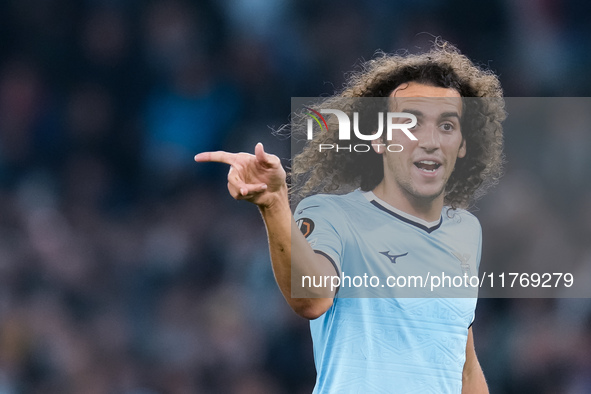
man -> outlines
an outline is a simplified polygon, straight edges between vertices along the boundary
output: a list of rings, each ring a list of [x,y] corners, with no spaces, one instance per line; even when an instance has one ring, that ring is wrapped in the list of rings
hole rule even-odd
[[[292,309],[301,316],[310,319],[317,373],[315,393],[415,393],[487,393],[488,389],[475,353],[471,325],[477,300],[457,298],[350,298],[333,288],[308,286],[305,298],[292,297],[299,277],[334,277],[345,273],[381,272],[401,274],[413,266],[462,274],[462,270],[477,269],[480,257],[480,228],[477,219],[462,209],[500,177],[503,111],[501,86],[494,75],[478,68],[448,43],[437,42],[431,51],[422,55],[390,56],[384,55],[365,64],[363,71],[352,76],[340,98],[392,97],[396,111],[413,114],[418,122],[411,130],[414,140],[403,133],[393,133],[388,141],[384,136],[372,142],[372,151],[361,153],[344,152],[327,154],[318,150],[319,143],[335,142],[336,130],[328,126],[315,137],[293,161],[292,180],[306,179],[295,189],[294,196],[333,192],[346,185],[359,189],[345,195],[315,194],[302,200],[292,215],[288,198],[286,175],[277,157],[266,153],[260,143],[255,148],[255,154],[218,152],[199,153],[194,160],[223,162],[231,165],[227,187],[234,198],[258,204],[267,229],[272,263],[277,283]],[[488,97],[492,101],[472,102],[462,97]],[[402,146],[403,150],[387,151],[386,145]]]

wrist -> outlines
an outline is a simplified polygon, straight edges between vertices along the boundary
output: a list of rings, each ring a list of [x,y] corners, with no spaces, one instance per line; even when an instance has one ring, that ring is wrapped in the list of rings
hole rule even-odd
[[[259,204],[257,204],[261,213],[265,214],[268,213],[273,213],[277,211],[281,212],[286,209],[290,210],[289,202],[287,185],[285,183],[280,189],[270,194],[267,199]]]

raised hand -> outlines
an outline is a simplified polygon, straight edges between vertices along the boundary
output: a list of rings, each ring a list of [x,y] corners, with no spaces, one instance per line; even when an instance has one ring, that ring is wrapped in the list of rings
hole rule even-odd
[[[195,162],[219,162],[229,164],[230,168],[228,175],[228,190],[235,199],[249,201],[262,207],[268,207],[274,204],[278,198],[285,198],[287,194],[286,175],[278,157],[265,152],[262,144],[258,143],[255,147],[255,154],[243,153],[232,153],[221,151],[200,153],[195,156]]]

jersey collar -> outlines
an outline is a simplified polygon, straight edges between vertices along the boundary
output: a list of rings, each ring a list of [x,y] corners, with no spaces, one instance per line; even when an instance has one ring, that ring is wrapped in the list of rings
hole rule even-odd
[[[443,219],[441,215],[439,220],[433,222],[429,222],[402,211],[394,207],[377,197],[371,190],[367,192],[362,192],[365,198],[373,205],[379,209],[395,217],[400,220],[416,227],[429,233],[433,232],[441,226]]]

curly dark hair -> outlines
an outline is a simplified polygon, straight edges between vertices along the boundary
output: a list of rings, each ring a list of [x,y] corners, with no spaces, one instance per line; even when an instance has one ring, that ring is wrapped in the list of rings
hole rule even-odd
[[[363,63],[361,71],[352,73],[342,91],[336,95],[323,100],[316,108],[339,108],[350,113],[353,108],[343,108],[343,98],[372,97],[388,97],[392,91],[404,83],[415,82],[442,88],[452,88],[458,91],[463,98],[464,104],[461,129],[468,148],[466,156],[457,160],[455,168],[445,187],[445,204],[453,208],[466,208],[474,201],[483,195],[489,187],[497,183],[502,173],[503,155],[503,136],[501,123],[506,116],[500,82],[494,73],[476,66],[454,46],[438,39],[430,51],[422,54],[392,55],[381,53],[374,59]],[[375,188],[383,178],[383,158],[372,150],[363,153],[326,151],[320,153],[317,148],[321,144],[338,144],[338,125],[322,131],[293,158],[291,175],[292,183],[292,195],[296,200],[311,194],[322,193],[337,193],[356,188],[366,191]],[[292,120],[292,136],[303,130],[304,118],[296,114]],[[351,137],[351,144],[367,142]]]

